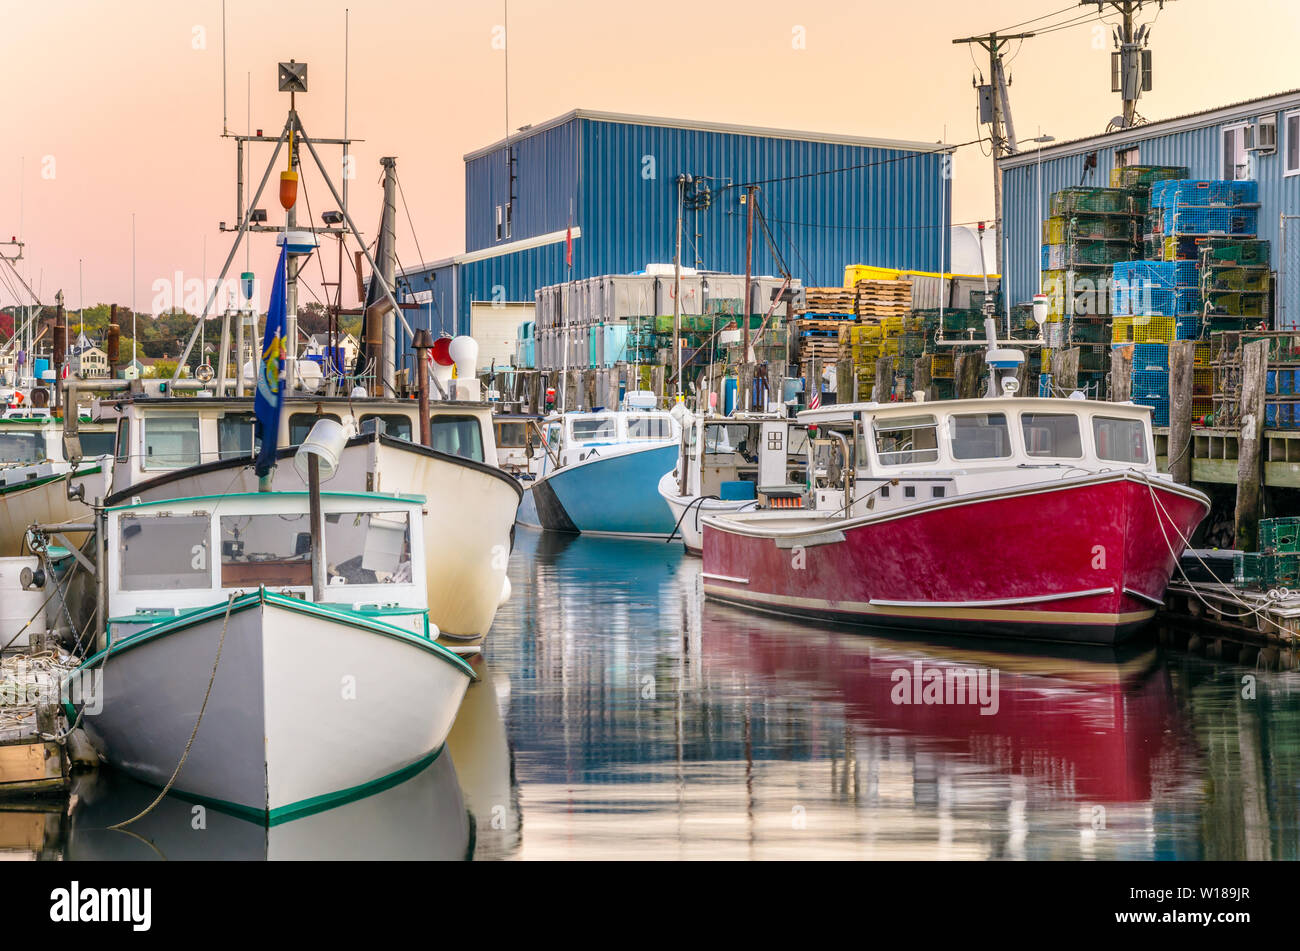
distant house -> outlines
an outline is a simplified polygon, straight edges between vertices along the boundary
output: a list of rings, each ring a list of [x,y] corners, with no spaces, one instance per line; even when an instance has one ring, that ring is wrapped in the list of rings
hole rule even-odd
[[[359,340],[352,333],[345,333],[340,336],[338,345],[342,351],[344,372],[348,372],[354,364],[359,347]],[[326,353],[329,343],[329,339],[327,334],[320,333],[309,336],[301,355],[305,357],[322,355]]]
[[[69,354],[69,369],[71,373],[84,380],[91,379],[106,379],[111,374],[106,352],[83,336],[79,340],[77,345]]]

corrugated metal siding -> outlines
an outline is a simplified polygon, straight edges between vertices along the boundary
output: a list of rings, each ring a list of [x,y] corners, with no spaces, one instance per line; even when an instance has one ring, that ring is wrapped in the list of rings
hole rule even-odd
[[[678,174],[713,176],[714,203],[707,211],[686,215],[683,263],[713,270],[744,272],[745,210],[740,201],[741,189],[722,186],[855,166],[872,166],[848,172],[763,185],[759,201],[790,271],[810,285],[839,285],[845,264],[861,263],[937,271],[944,233],[940,226],[940,155],[756,136],[582,120],[580,219],[584,229],[582,272],[592,275],[640,270],[648,263],[673,259]],[[781,269],[756,227],[754,267],[758,273],[778,274]],[[653,158],[654,179],[646,178],[647,158]]]
[[[570,222],[581,227],[571,276],[565,265],[563,242],[457,266],[456,332],[468,333],[470,302],[487,300],[530,301],[537,288],[574,278],[639,271],[651,263],[672,261],[675,237],[676,177],[682,173],[713,176],[714,204],[697,214],[688,211],[684,225],[683,264],[744,273],[745,211],[738,189],[721,186],[856,166],[852,171],[763,185],[759,200],[790,272],[807,285],[840,285],[846,264],[861,263],[934,272],[947,257],[945,221],[950,221],[951,189],[943,188],[941,154],[577,118],[517,142],[517,199],[512,241],[563,231]],[[507,185],[504,149],[466,160],[466,251],[497,247],[494,208],[506,200]],[[754,273],[779,274],[781,269],[758,227],[754,239]],[[439,293],[450,293],[451,277],[438,272]],[[643,177],[644,157],[654,156],[654,178]],[[412,292],[426,289],[420,274],[410,275]],[[449,298],[438,297],[442,313],[450,313]]]
[[[1041,220],[1036,209],[1036,193],[1039,189],[1038,165],[1032,163],[1003,169],[1004,199],[1004,227],[1007,243],[1005,268],[1013,301],[1028,301],[1038,289],[1041,235]],[[1139,147],[1138,164],[1187,166],[1195,179],[1219,179],[1223,178],[1222,132],[1225,127],[1241,124],[1241,118],[1174,132],[1122,144],[1121,148]],[[1284,176],[1286,147],[1284,113],[1279,113],[1279,150],[1271,155],[1255,155],[1254,177],[1260,182],[1259,236],[1273,242],[1274,270],[1278,268],[1280,216],[1300,214],[1300,176]],[[1043,159],[1041,169],[1042,216],[1046,217],[1050,193],[1080,183],[1085,155],[1095,150],[1098,156],[1098,169],[1084,184],[1108,185],[1110,171],[1115,165],[1115,146],[1086,146],[1066,154]],[[1284,292],[1288,320],[1300,319],[1300,280],[1294,272]],[[1300,228],[1293,223],[1289,239],[1293,261],[1297,256]]]
[[[569,221],[571,205],[576,206],[578,174],[577,121],[572,121],[519,140],[515,145],[516,199],[514,203],[511,240],[517,241],[565,228]],[[508,201],[509,191],[506,149],[502,149],[466,161],[466,251],[475,251],[505,243],[497,240],[495,209]]]

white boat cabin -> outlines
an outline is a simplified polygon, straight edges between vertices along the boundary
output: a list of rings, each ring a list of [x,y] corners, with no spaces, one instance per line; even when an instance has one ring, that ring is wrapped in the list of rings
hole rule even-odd
[[[847,404],[800,412],[798,420],[809,429],[807,460],[812,479],[804,504],[822,511],[854,515],[1029,482],[1051,480],[1126,468],[1164,479],[1157,469],[1149,408],[1132,404],[1066,399],[1004,398],[888,404]]]
[[[679,495],[685,497],[711,497],[726,501],[755,501],[770,507],[781,507],[802,496],[806,483],[807,426],[787,417],[764,414],[739,414],[732,416],[696,416],[689,419],[683,430],[681,452],[676,472]]]
[[[571,412],[546,418],[538,425],[542,432],[542,447],[545,452],[541,474],[586,460],[593,455],[604,457],[658,446],[675,444],[680,440],[681,427],[670,413],[657,410],[618,410],[614,411]]]
[[[175,616],[201,609],[220,609],[231,596],[255,592],[259,587],[308,601],[313,600],[310,498],[306,492],[267,492],[137,503],[110,508],[106,513],[108,612],[106,638],[109,643]],[[425,637],[438,635],[428,627],[422,519],[424,496],[323,492],[320,497],[325,530],[322,545],[326,582],[322,603],[347,609]]]
[[[116,422],[114,488],[122,489],[170,471],[208,463],[255,456],[259,445],[254,435],[254,415],[252,399],[155,397],[133,397],[97,401],[95,414],[99,420]],[[317,420],[324,418],[340,422],[354,434],[380,433],[398,439],[417,442],[420,434],[418,405],[415,401],[335,398],[289,398],[283,406],[277,446],[283,449],[301,444]],[[499,465],[491,409],[487,403],[431,402],[431,449],[494,466]]]
[[[0,420],[0,486],[36,479],[66,471],[67,465],[64,453],[62,419],[51,416],[46,409],[8,410]],[[116,428],[111,424],[93,422],[87,415],[78,418],[82,436],[83,457],[88,461],[94,457],[111,456],[115,452]]]

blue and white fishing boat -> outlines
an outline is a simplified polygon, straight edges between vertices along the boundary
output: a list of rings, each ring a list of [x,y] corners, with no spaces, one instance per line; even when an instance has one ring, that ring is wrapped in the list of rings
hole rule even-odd
[[[632,537],[669,537],[675,520],[657,489],[661,477],[676,463],[681,427],[671,413],[640,407],[653,406],[653,395],[633,393],[624,401],[625,408],[615,411],[571,412],[549,418],[540,423],[543,439],[539,475],[527,491],[519,513],[519,523],[549,531]]]

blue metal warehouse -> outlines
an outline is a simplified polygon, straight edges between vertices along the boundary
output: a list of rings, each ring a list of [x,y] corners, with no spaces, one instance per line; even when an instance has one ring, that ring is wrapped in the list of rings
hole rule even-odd
[[[1259,237],[1273,242],[1273,261],[1279,280],[1275,308],[1279,329],[1300,326],[1300,287],[1295,260],[1300,251],[1300,149],[1300,90],[1286,93],[1025,152],[1001,159],[998,164],[1003,179],[1004,270],[1011,303],[1027,301],[1039,290],[1041,221],[1046,216],[1050,193],[1072,186],[1106,186],[1113,167],[1137,165],[1187,166],[1193,179],[1216,180],[1258,179],[1259,185]]]
[[[950,206],[950,191],[943,178],[947,166],[942,145],[694,122],[576,110],[466,156],[466,252],[452,258],[405,269],[400,285],[404,297],[427,306],[411,314],[412,325],[469,333],[471,305],[476,302],[532,302],[537,288],[572,279],[641,271],[648,264],[673,260],[679,175],[699,178],[684,219],[683,267],[744,273],[745,213],[742,185],[760,183],[760,205],[792,274],[808,285],[840,285],[845,265],[856,263],[939,271]],[[761,234],[755,233],[754,274],[779,274],[777,261]],[[566,231],[572,226],[574,261],[571,275],[565,264]]]

